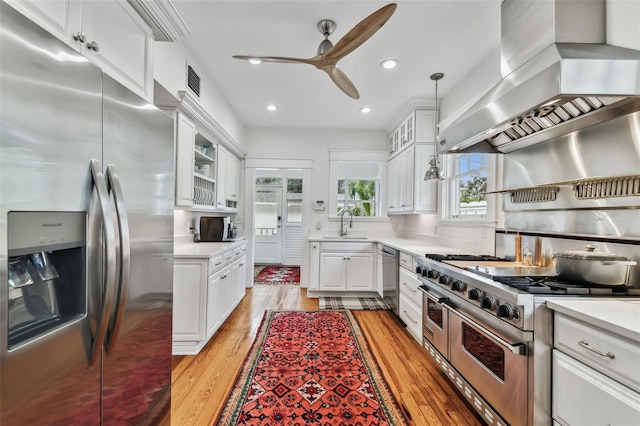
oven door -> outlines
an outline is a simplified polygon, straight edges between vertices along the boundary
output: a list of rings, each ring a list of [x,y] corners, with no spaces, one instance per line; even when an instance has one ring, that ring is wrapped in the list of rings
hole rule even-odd
[[[444,307],[445,298],[431,292],[423,291],[423,337],[427,340],[446,358],[448,357],[448,335],[447,331],[448,323],[448,317],[447,312]]]
[[[499,335],[453,307],[446,305],[444,310],[449,313],[449,361],[485,399],[509,423],[515,425],[526,425],[528,416],[527,397],[528,388],[527,384],[528,372],[528,343],[508,341],[503,334]]]

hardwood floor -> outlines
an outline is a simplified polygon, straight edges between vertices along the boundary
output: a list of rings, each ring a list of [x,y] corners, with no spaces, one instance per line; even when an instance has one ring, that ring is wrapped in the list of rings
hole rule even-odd
[[[197,425],[213,425],[224,405],[227,396],[243,363],[266,309],[287,310],[318,310],[318,300],[306,298],[306,290],[296,286],[264,286],[249,288],[242,302],[203,349],[198,356],[173,356],[171,419],[165,418],[162,425],[186,426]],[[400,322],[388,311],[352,311],[363,331],[393,393],[411,418],[414,425],[483,425],[481,420],[459,395],[435,363],[425,354],[420,345],[402,327]]]

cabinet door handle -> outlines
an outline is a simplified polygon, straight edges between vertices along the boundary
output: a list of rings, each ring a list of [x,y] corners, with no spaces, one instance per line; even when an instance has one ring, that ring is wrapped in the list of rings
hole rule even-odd
[[[590,346],[588,341],[584,340],[582,340],[577,343],[582,347],[603,357],[607,357],[611,359],[615,359],[615,354],[609,351],[610,352],[605,352],[598,349]]]
[[[86,46],[89,49],[94,51],[95,52],[99,52],[100,48],[98,43],[94,41],[87,43]]]
[[[83,43],[86,41],[86,36],[85,34],[81,32],[76,32],[78,33],[73,34],[73,39],[78,42]]]
[[[219,262],[215,263],[214,267],[215,266],[218,266],[223,262]]]
[[[227,277],[226,273],[225,275],[223,275],[222,274],[221,279],[226,279]]]

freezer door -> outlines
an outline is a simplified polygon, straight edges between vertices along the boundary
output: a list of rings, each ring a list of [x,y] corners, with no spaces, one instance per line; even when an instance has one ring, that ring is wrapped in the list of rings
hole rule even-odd
[[[90,160],[102,156],[101,93],[101,71],[6,4],[0,2],[0,276],[5,277],[0,283],[0,425],[77,424],[96,425],[100,420],[100,365],[89,366],[89,356],[97,318],[85,296],[78,318],[51,332],[9,348],[8,317],[16,313],[9,296],[8,269],[8,214],[12,211],[53,211],[76,212],[88,218],[95,217],[88,214],[95,206],[95,192],[92,188]],[[87,256],[97,260],[95,239],[101,233],[87,228]],[[97,277],[87,274],[82,264],[74,273],[86,275],[89,283]],[[34,232],[44,231],[46,226],[57,226],[58,222],[42,224]]]
[[[103,424],[152,424],[170,405],[172,334],[173,245],[174,167],[174,127],[173,120],[109,77],[104,75],[103,87],[104,99],[104,162],[118,212],[128,224],[128,229],[122,230],[119,252],[122,281],[117,294],[118,303],[111,316],[112,321],[103,359]]]

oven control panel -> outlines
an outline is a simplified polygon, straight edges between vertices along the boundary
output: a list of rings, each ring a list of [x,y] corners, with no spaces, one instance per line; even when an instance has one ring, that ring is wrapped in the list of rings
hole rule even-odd
[[[420,277],[425,278],[436,284],[441,288],[446,290],[489,313],[499,318],[520,328],[523,328],[524,321],[523,316],[523,307],[508,302],[500,299],[489,291],[480,289],[471,284],[467,283],[463,280],[450,276],[442,271],[420,262],[416,268],[416,272]]]

